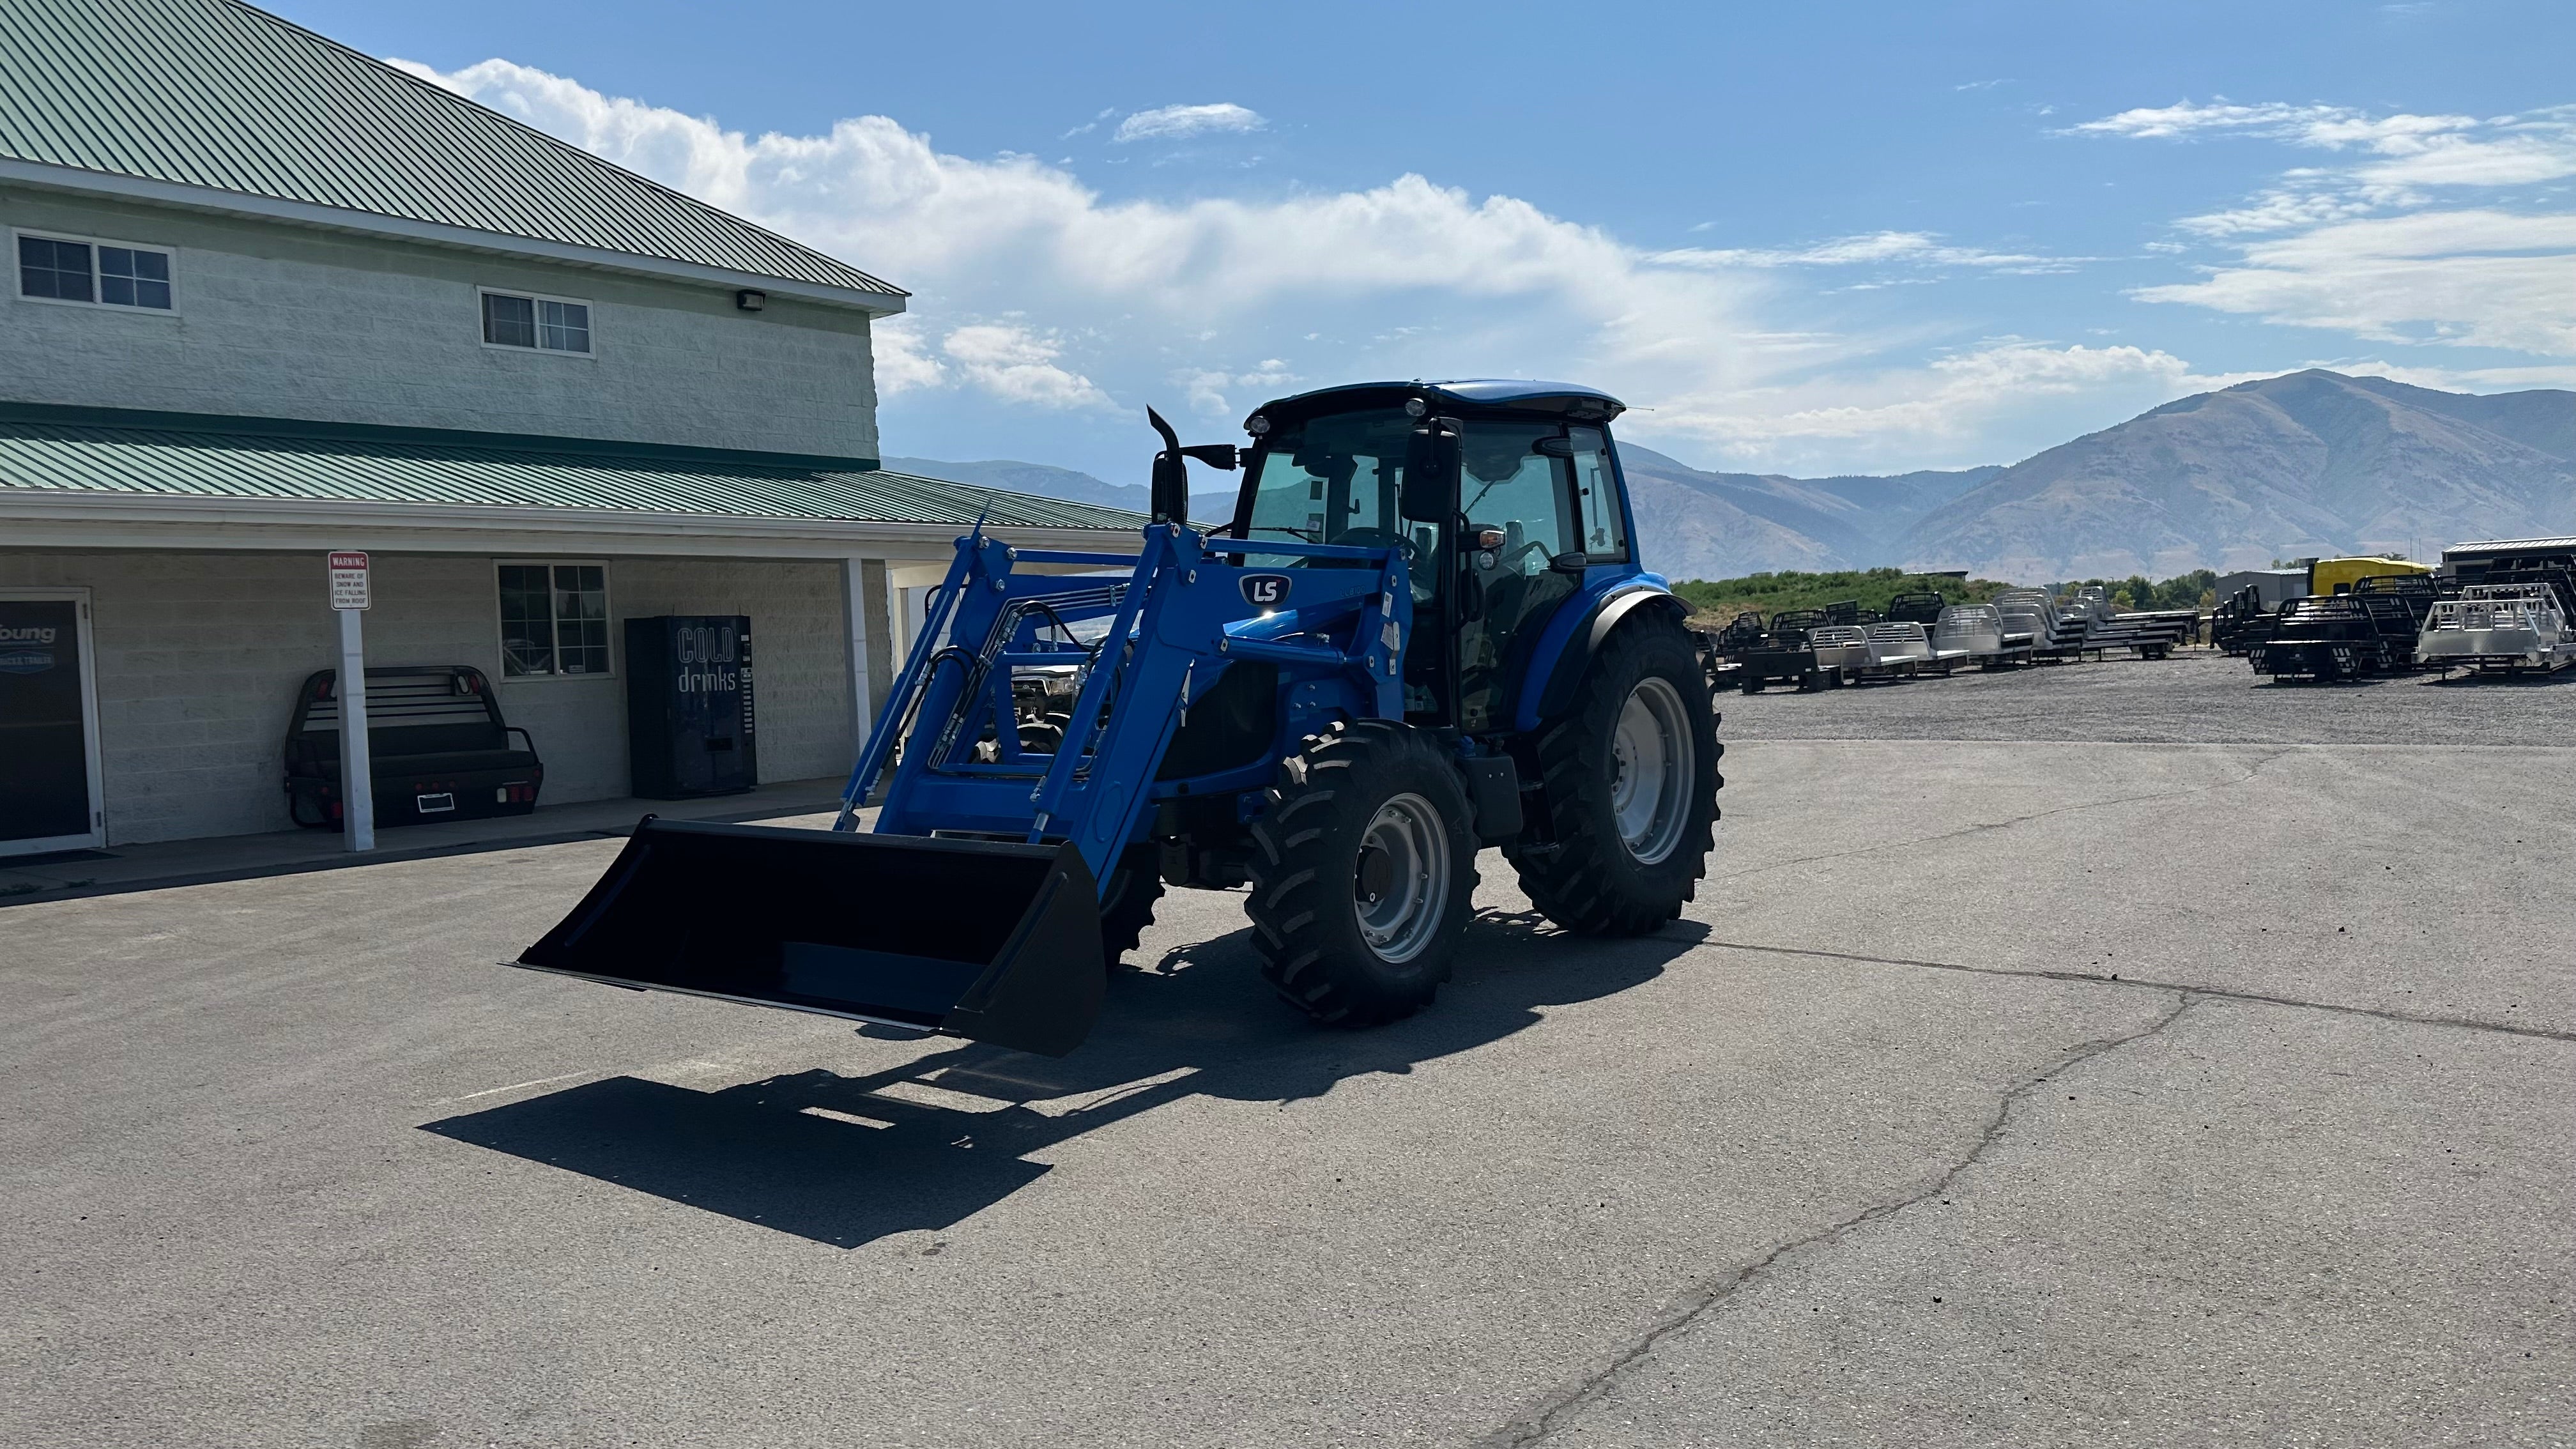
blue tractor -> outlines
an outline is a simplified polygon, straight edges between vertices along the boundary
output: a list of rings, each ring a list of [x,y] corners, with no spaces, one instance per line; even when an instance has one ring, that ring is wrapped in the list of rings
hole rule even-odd
[[[1635,524],[1608,426],[1623,404],[1586,387],[1532,382],[1364,383],[1266,403],[1245,422],[1251,443],[1184,446],[1158,415],[1150,524],[1138,553],[1016,549],[977,530],[957,552],[854,770],[833,832],[646,819],[588,897],[516,964],[633,988],[687,992],[1063,1054],[1082,1042],[1101,1010],[1105,974],[1138,940],[1165,886],[1248,890],[1252,945],[1280,995],[1321,1021],[1364,1026],[1413,1013],[1447,977],[1470,911],[1479,849],[1497,846],[1540,911],[1576,935],[1640,935],[1678,917],[1712,850],[1721,745],[1682,602],[1639,562]],[[1244,475],[1231,521],[1203,530],[1187,518],[1191,462]]]

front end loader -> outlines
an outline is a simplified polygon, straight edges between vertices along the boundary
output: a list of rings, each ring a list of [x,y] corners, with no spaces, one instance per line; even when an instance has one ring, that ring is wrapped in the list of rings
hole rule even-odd
[[[1251,444],[1185,447],[1158,416],[1152,521],[1135,553],[1018,549],[979,530],[963,538],[850,779],[832,832],[644,820],[601,882],[515,964],[616,985],[810,1011],[1060,1056],[1083,1041],[1101,1010],[1106,972],[1136,941],[1164,887],[1250,888],[1253,945],[1279,994],[1322,1021],[1361,1025],[1410,1014],[1437,992],[1469,917],[1479,848],[1498,845],[1541,911],[1576,934],[1643,934],[1678,916],[1711,851],[1720,744],[1682,602],[1636,559],[1627,495],[1607,426],[1622,404],[1586,387],[1486,381],[1356,385],[1273,401],[1246,421]],[[1232,522],[1205,533],[1186,522],[1190,461],[1245,474]]]

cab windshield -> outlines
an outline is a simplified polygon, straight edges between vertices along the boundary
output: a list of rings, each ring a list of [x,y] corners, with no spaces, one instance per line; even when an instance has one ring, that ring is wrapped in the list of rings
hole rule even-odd
[[[1246,541],[1280,540],[1375,547],[1406,546],[1413,559],[1437,558],[1435,526],[1402,520],[1397,507],[1414,419],[1398,409],[1385,409],[1320,416],[1281,429],[1265,439],[1252,477]],[[1335,565],[1345,561],[1254,555],[1263,567]]]

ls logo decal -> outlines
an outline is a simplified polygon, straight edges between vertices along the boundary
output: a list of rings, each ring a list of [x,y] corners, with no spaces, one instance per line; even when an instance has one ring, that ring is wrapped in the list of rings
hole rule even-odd
[[[1240,581],[1241,592],[1248,603],[1266,609],[1274,609],[1284,606],[1290,597],[1292,580],[1288,575],[1277,573],[1258,573],[1244,575]]]

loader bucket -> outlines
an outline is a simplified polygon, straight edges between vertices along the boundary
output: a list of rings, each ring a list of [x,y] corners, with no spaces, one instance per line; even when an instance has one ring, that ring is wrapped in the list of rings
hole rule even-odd
[[[1059,1057],[1083,1041],[1101,1009],[1105,970],[1095,881],[1073,847],[656,820],[646,817],[612,867],[570,915],[513,964],[635,989],[667,990],[945,1033]]]

